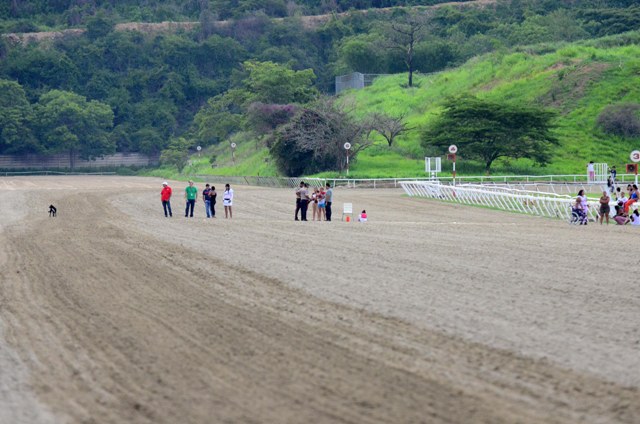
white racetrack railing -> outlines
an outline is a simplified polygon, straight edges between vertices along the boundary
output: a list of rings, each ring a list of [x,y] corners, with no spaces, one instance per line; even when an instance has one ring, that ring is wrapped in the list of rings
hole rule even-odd
[[[575,201],[575,196],[529,191],[493,186],[468,185],[456,186],[440,184],[436,182],[414,181],[408,181],[399,183],[410,197],[423,197],[464,204],[488,207],[503,210],[553,218],[570,219],[572,207]],[[589,204],[588,217],[595,220],[598,216],[599,202],[593,202]],[[615,202],[611,202],[610,207],[614,210]]]

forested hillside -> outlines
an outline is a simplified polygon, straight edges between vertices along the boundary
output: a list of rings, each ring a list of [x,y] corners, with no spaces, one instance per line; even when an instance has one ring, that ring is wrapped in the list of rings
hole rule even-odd
[[[545,44],[586,40],[640,29],[640,7],[630,0],[540,1],[512,0],[455,2],[439,7],[431,7],[441,1],[364,0],[360,1],[222,1],[56,1],[14,0],[0,4],[0,85],[0,154],[75,151],[88,158],[116,151],[154,153],[165,152],[166,163],[174,163],[181,167],[186,153],[196,145],[211,146],[231,140],[252,140],[254,147],[276,142],[271,133],[305,110],[305,105],[320,96],[332,94],[334,77],[354,71],[379,74],[407,73],[408,67],[418,75],[458,67],[478,55],[494,52],[505,54],[514,49],[541,51]],[[116,30],[116,23],[133,22],[198,21],[192,28],[152,33]],[[34,43],[17,43],[8,33],[70,29],[84,29],[82,34]],[[410,67],[407,62],[407,41],[402,37],[404,28],[417,28],[411,47]],[[304,15],[348,11],[311,25]],[[313,171],[329,170],[341,165],[334,161],[319,161]],[[423,153],[414,149],[397,153],[414,158]],[[356,119],[356,111],[343,111]]]

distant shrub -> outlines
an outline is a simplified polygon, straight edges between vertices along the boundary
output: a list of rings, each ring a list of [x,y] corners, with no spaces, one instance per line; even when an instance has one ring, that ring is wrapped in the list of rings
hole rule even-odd
[[[640,104],[632,103],[623,103],[606,106],[597,118],[597,126],[601,128],[605,133],[630,138],[640,137],[640,119],[639,114],[640,108]]]
[[[24,20],[22,20],[17,22],[10,27],[10,32],[21,33],[28,33],[37,32],[40,30],[37,25],[36,25],[30,21]]]
[[[265,134],[270,133],[279,126],[285,124],[290,121],[297,111],[297,106],[290,104],[283,105],[275,104],[267,104],[259,102],[254,102],[249,107],[247,113],[247,119],[248,123],[253,130],[259,134]]]

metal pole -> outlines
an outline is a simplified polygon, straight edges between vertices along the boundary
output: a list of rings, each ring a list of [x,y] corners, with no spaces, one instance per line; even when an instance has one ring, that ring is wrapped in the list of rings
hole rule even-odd
[[[346,174],[348,177],[349,173],[349,150],[346,150]]]
[[[452,169],[453,184],[455,187],[456,171],[456,156],[454,152],[453,157],[453,171]]]

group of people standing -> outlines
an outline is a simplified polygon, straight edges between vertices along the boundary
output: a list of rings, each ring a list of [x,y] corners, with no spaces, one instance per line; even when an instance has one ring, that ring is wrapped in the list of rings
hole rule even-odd
[[[634,184],[628,184],[627,189],[628,195],[618,187],[610,190],[615,196],[615,214],[612,219],[619,225],[624,225],[629,223],[640,226],[640,212],[636,209],[630,213],[631,206],[638,201],[639,196],[638,187]],[[589,207],[585,191],[581,189],[576,198],[572,210],[579,218],[581,225],[587,225]],[[603,191],[599,201],[599,208],[598,212],[600,224],[606,221],[608,225],[611,211],[610,205],[611,199],[610,191]]]
[[[330,184],[326,183],[325,187],[315,187],[311,190],[308,183],[301,182],[295,191],[296,201],[295,213],[294,215],[295,221],[308,221],[307,215],[309,204],[311,204],[312,210],[312,221],[331,221],[333,197],[333,190]],[[300,218],[297,217],[300,212]]]
[[[215,187],[206,183],[205,188],[202,192],[202,198],[205,208],[207,218],[216,218],[215,206],[217,202],[217,193]],[[184,193],[184,198],[186,202],[185,213],[185,217],[193,218],[194,214],[195,205],[198,199],[198,190],[193,181],[189,181]],[[165,217],[172,217],[171,200],[172,194],[172,190],[166,181],[162,183],[163,187],[161,191],[161,199],[164,211]],[[232,206],[234,193],[229,184],[226,184],[223,194],[223,203],[225,214],[225,218],[232,218]]]

